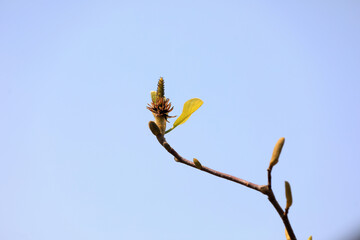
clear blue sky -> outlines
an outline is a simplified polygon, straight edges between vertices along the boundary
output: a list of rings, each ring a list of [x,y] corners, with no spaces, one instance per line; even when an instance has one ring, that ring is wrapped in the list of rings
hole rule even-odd
[[[281,220],[264,195],[244,187],[179,164],[159,145],[147,126],[153,115],[145,108],[160,76],[165,78],[166,93],[175,107],[173,114],[180,115],[184,101],[194,97],[201,98],[205,103],[190,119],[167,136],[168,141],[180,154],[189,159],[196,157],[206,166],[261,184],[266,184],[266,171],[274,145],[281,136],[287,138],[280,161],[273,171],[273,187],[280,203],[285,205],[284,180],[291,182],[294,201],[289,216],[298,239],[306,239],[311,235],[317,240],[351,239],[360,225],[360,66],[360,1],[155,1],[12,1],[1,0],[0,5],[0,216],[0,240],[124,239],[143,240],[285,239]]]

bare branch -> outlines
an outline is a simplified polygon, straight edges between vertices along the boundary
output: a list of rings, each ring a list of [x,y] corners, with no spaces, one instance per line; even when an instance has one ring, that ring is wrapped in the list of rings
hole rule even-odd
[[[270,190],[272,186],[271,183],[272,178],[271,177],[271,173],[272,169],[270,168],[267,169],[268,173],[268,186]]]
[[[231,175],[217,171],[207,167],[203,166],[201,167],[203,168],[198,170],[200,170],[209,173],[218,177],[226,179],[240,184],[258,191],[263,192],[263,190],[264,186],[261,186]],[[159,142],[168,152],[174,156],[176,161],[185,164],[194,168],[198,169],[195,164],[193,162],[186,159],[179,155],[166,141],[166,140],[163,135],[158,135],[157,138]]]
[[[296,237],[290,223],[287,215],[281,207],[275,197],[271,187],[271,173],[272,167],[268,167],[268,185],[259,185],[231,175],[217,171],[213,169],[206,167],[202,165],[199,169],[193,162],[188,160],[184,158],[179,154],[167,143],[165,137],[161,133],[156,136],[159,142],[170,154],[174,156],[175,161],[185,164],[194,168],[208,173],[216,176],[222,178],[235,182],[242,185],[260,192],[268,196],[268,199],[274,207],[280,216],[291,239],[292,240],[296,240]]]

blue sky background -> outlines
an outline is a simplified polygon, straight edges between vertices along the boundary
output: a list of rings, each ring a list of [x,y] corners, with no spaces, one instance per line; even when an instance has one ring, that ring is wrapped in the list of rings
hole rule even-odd
[[[257,192],[177,163],[157,142],[147,126],[153,115],[145,108],[160,76],[165,78],[166,93],[175,107],[173,113],[178,116],[186,99],[200,97],[205,103],[190,119],[167,136],[167,140],[180,154],[189,159],[198,158],[203,165],[240,177],[258,184],[266,184],[266,171],[274,145],[280,137],[286,137],[286,142],[279,163],[273,170],[273,188],[280,203],[285,206],[284,181],[288,180],[292,186],[294,202],[289,216],[298,239],[306,239],[311,235],[317,240],[351,239],[360,225],[360,111],[360,5],[358,1],[143,1],[9,1],[1,0],[0,5],[0,174],[0,239],[8,240],[119,239],[139,240],[228,239],[285,239],[281,220],[266,198]]]

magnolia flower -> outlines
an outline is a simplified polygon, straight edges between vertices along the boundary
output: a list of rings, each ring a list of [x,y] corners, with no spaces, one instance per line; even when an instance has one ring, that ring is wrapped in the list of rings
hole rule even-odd
[[[169,116],[169,114],[173,109],[175,107],[172,107],[169,99],[164,96],[165,91],[164,88],[164,81],[162,77],[160,77],[158,84],[157,92],[153,91],[151,93],[152,103],[148,104],[147,109],[151,111],[153,114],[155,118],[155,122],[158,126],[159,127],[162,134],[166,133],[165,132],[166,126],[166,122],[169,122],[167,118],[172,118],[177,116]]]

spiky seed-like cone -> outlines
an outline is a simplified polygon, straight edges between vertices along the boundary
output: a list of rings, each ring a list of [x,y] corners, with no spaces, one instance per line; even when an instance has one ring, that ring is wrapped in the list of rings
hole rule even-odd
[[[160,132],[163,136],[165,134],[166,126],[166,122],[168,122],[168,118],[176,117],[174,116],[169,116],[169,113],[174,109],[171,105],[170,100],[164,96],[165,92],[164,87],[164,80],[161,76],[158,82],[157,92],[152,91],[151,94],[151,98],[152,100],[150,104],[148,104],[147,109],[149,109],[153,114],[155,118],[155,122],[159,128]]]
[[[158,82],[157,92],[157,96],[163,98],[165,95],[165,93],[164,80],[161,76]]]

